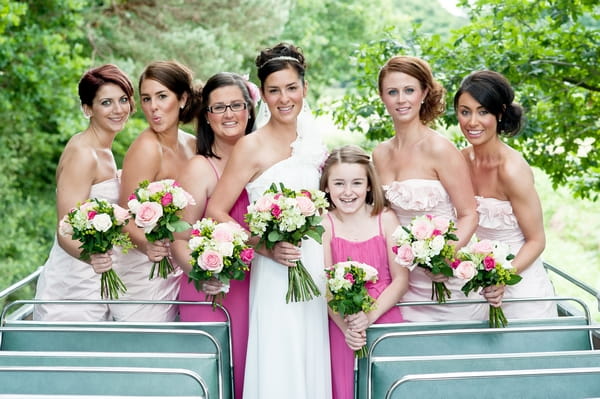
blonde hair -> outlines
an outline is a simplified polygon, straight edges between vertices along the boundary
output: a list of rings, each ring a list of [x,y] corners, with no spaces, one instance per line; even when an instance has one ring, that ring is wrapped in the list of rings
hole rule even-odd
[[[320,191],[326,190],[331,167],[337,164],[343,163],[354,164],[361,164],[365,169],[370,190],[367,192],[366,203],[372,205],[373,208],[371,214],[373,216],[377,215],[384,211],[386,205],[386,201],[384,192],[370,157],[362,148],[354,145],[345,145],[332,151],[325,162],[320,180]],[[329,210],[336,208],[328,197],[330,204]]]

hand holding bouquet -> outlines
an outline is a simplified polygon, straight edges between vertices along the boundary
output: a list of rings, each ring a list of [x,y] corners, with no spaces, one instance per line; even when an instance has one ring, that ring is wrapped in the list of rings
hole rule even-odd
[[[467,296],[472,291],[495,285],[513,285],[519,282],[523,278],[517,274],[512,266],[511,261],[515,256],[510,253],[507,245],[495,241],[485,240],[478,241],[475,239],[468,245],[460,249],[457,253],[456,258],[452,264],[455,276],[468,281],[461,289]],[[489,323],[490,327],[505,327],[508,323],[501,307],[489,306]]]
[[[228,290],[230,280],[244,280],[254,255],[254,250],[245,244],[248,236],[241,226],[233,222],[217,223],[211,219],[205,218],[193,224],[190,239],[187,246],[192,250],[191,257],[192,269],[189,274],[189,281],[193,281],[197,290],[201,292],[201,282],[215,277],[225,285],[223,291],[211,298],[214,310],[217,303],[221,303]]]
[[[174,240],[173,232],[180,232],[190,228],[190,224],[180,219],[180,212],[189,204],[195,205],[193,197],[179,186],[177,182],[171,179],[166,179],[150,183],[146,180],[142,181],[134,193],[130,195],[128,205],[137,226],[144,229],[145,235],[148,241],[152,242],[165,239]],[[167,256],[153,264],[149,278],[153,278],[158,263],[158,275],[163,278],[167,278],[168,274],[175,270]]]
[[[343,316],[357,313],[361,311],[368,312],[375,308],[375,299],[370,296],[366,287],[366,283],[376,281],[378,277],[378,273],[376,269],[369,265],[349,260],[345,262],[340,262],[325,269],[327,281],[327,287],[330,294],[330,298],[328,302],[329,307],[335,312],[339,313]],[[355,356],[359,358],[366,356],[367,352],[366,345],[359,350],[355,352]]]
[[[103,199],[93,198],[85,201],[65,215],[59,223],[59,233],[63,236],[69,236],[82,242],[80,258],[85,261],[89,260],[92,254],[105,253],[114,246],[120,246],[124,252],[133,247],[132,243],[127,233],[122,232],[123,226],[128,222],[129,216],[128,211]],[[114,270],[111,269],[101,274],[101,298],[118,299],[120,293],[126,292],[126,287]]]
[[[456,229],[452,220],[443,217],[428,215],[416,216],[408,226],[399,226],[393,234],[393,239],[396,244],[392,249],[396,255],[395,260],[399,265],[409,268],[411,271],[417,266],[428,269],[434,274],[442,274],[449,277],[453,276],[453,271],[449,264],[454,256],[454,247],[448,241],[458,241],[458,237],[453,233]],[[444,282],[432,281],[432,301],[434,297],[438,303],[443,303],[452,296]]]
[[[297,246],[303,238],[309,237],[321,244],[324,229],[319,216],[325,212],[328,204],[324,193],[318,190],[302,190],[296,191],[286,188],[281,182],[278,188],[274,182],[262,197],[248,207],[248,212],[245,217],[252,235],[260,236],[259,245],[264,244],[267,249],[272,249],[277,242],[284,241]],[[286,303],[310,300],[321,294],[311,276],[303,265],[301,260],[297,260],[295,267],[288,268],[288,290],[286,296]]]

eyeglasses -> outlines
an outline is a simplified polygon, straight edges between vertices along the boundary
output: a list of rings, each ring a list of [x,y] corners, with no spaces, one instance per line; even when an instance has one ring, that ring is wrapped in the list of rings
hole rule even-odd
[[[232,112],[239,112],[245,110],[247,107],[247,103],[243,102],[237,102],[225,105],[227,104],[219,104],[212,106],[207,107],[208,111],[214,114],[221,114],[226,112],[227,108],[230,108]]]

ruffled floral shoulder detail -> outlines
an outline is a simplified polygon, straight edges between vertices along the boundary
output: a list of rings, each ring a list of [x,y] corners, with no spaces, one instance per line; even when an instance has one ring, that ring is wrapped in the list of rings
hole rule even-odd
[[[510,229],[518,227],[517,219],[513,212],[513,211],[510,201],[495,199],[497,198],[486,198],[477,196],[476,198],[478,206],[477,207],[477,211],[479,215],[479,225],[482,227],[492,229]]]
[[[308,126],[303,126],[299,124],[297,139],[291,144],[293,157],[298,158],[304,163],[306,163],[320,171],[328,155],[328,152],[326,147],[322,141],[319,131]]]
[[[441,204],[447,204],[451,202],[448,194],[439,180],[414,179],[401,181],[395,181],[388,185],[383,186],[386,197],[393,207],[417,211],[428,211],[437,207]]]

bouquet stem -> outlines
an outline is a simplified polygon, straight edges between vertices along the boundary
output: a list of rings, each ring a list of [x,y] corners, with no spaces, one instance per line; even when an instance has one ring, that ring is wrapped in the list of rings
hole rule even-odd
[[[206,301],[210,301],[212,304],[212,310],[215,311],[220,304],[221,306],[226,294],[225,292],[219,292],[219,293],[215,295],[207,294],[205,298]]]
[[[127,290],[126,286],[113,269],[109,270],[101,274],[101,297],[104,299],[118,299],[120,293],[125,293]]]
[[[365,345],[358,350],[354,351],[355,357],[359,359],[367,356],[368,352],[367,346]]]
[[[432,284],[432,293],[431,300],[435,299],[438,303],[445,303],[447,299],[451,298],[451,293],[450,291],[446,286],[444,282],[437,282],[433,281]]]
[[[156,268],[158,269],[157,271],[158,276],[166,279],[170,273],[171,273],[175,270],[170,261],[168,257],[164,257],[158,262],[154,262],[151,269],[149,278],[151,281],[154,277]],[[158,264],[158,268],[157,267]]]
[[[507,326],[508,322],[501,307],[496,307],[489,305],[489,327],[494,328],[503,328]]]
[[[313,279],[304,266],[301,260],[298,260],[295,267],[288,268],[288,289],[286,295],[286,304],[291,301],[295,302],[308,301],[321,295],[321,294]]]

